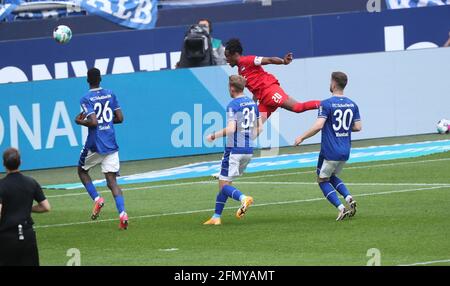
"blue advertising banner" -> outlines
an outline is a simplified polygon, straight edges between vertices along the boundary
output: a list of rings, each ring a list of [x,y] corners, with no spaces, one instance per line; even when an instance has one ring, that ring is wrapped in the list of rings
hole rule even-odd
[[[244,53],[265,56],[282,56],[289,51],[293,52],[295,58],[400,50],[441,46],[447,40],[450,27],[450,6],[432,7],[433,8],[391,10],[378,13],[355,13],[236,22],[230,23],[217,23],[214,27],[213,37],[225,40],[234,37],[240,38],[244,46]],[[0,58],[0,83],[81,77],[86,75],[87,67],[97,66],[104,74],[115,74],[142,71],[155,71],[174,68],[180,56],[180,52],[187,27],[168,27],[149,30],[113,32],[97,34],[77,35],[76,29],[70,43],[60,46],[51,38],[0,42],[0,54],[7,55]]]
[[[154,73],[141,73],[106,76],[101,85],[115,92],[121,105],[125,120],[123,124],[116,126],[121,159],[128,160],[186,155],[210,152],[220,152],[223,148],[216,147],[204,148],[206,143],[203,134],[210,128],[218,129],[223,127],[225,120],[224,108],[210,94],[196,78],[188,68],[182,70]],[[0,85],[0,92],[2,99],[0,106],[0,150],[12,145],[20,148],[23,155],[23,169],[48,168],[59,166],[71,166],[76,165],[87,134],[87,129],[74,124],[74,118],[80,111],[79,99],[88,91],[88,85],[85,78],[73,78],[71,79]],[[227,88],[227,82],[223,81],[223,91]],[[227,97],[226,93],[222,96]]]

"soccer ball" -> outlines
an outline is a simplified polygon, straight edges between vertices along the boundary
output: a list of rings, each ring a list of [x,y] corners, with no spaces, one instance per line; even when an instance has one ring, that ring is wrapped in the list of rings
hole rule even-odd
[[[449,125],[450,121],[445,119],[443,119],[438,122],[436,127],[439,134],[442,134],[449,133]]]
[[[72,33],[71,29],[67,26],[63,25],[60,25],[56,27],[53,32],[53,37],[55,41],[61,44],[65,44],[69,42],[70,41],[72,37]]]

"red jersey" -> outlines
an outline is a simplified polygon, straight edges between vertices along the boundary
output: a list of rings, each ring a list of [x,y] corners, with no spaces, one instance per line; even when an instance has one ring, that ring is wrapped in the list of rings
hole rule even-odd
[[[247,80],[246,86],[259,100],[267,88],[273,85],[279,85],[278,80],[271,74],[267,72],[263,69],[261,65],[262,57],[252,56],[241,56],[237,65],[239,75],[243,76]]]

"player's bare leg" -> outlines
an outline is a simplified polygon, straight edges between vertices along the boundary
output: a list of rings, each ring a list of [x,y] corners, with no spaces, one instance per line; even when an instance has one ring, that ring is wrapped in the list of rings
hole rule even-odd
[[[121,188],[118,186],[116,178],[117,177],[116,173],[111,173],[105,173],[105,177],[107,182],[107,186],[111,191],[114,197],[119,196],[120,196],[123,194]]]
[[[219,180],[219,191],[222,190],[225,185],[232,185],[232,181]]]
[[[120,219],[119,228],[122,229],[127,229],[128,227],[128,216],[126,212],[125,211],[124,205],[123,194],[121,188],[118,186],[116,176],[117,178],[117,174],[112,172],[108,172],[110,173],[105,173],[105,177],[107,182],[107,186],[111,191],[114,197],[119,214],[119,221]]]
[[[85,185],[91,182],[92,182],[92,180],[88,172],[89,171],[84,170],[81,166],[78,166],[78,175],[83,185]]]
[[[281,105],[281,107],[288,110],[293,112],[300,113],[310,110],[318,109],[320,105],[320,101],[316,100],[301,102],[296,101],[293,97],[288,97]]]
[[[104,200],[103,198],[99,196],[100,197],[95,198],[92,212],[91,217],[92,220],[96,220],[98,217],[104,205]],[[88,185],[93,186],[91,177],[90,177],[89,173],[80,166],[78,166],[78,175],[82,183],[85,187],[87,190],[88,186],[87,188]]]

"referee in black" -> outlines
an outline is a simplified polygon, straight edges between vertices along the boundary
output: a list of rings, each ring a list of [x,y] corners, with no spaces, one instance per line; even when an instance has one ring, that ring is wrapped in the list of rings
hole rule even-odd
[[[50,205],[43,192],[40,186],[35,180],[20,173],[19,168],[21,162],[19,151],[14,148],[10,148],[3,152],[3,163],[7,172],[7,176],[0,180],[0,266],[39,266],[39,261],[38,250],[35,233],[33,229],[33,221],[31,217],[31,212],[42,213],[50,211]],[[38,202],[33,207],[33,201]]]

